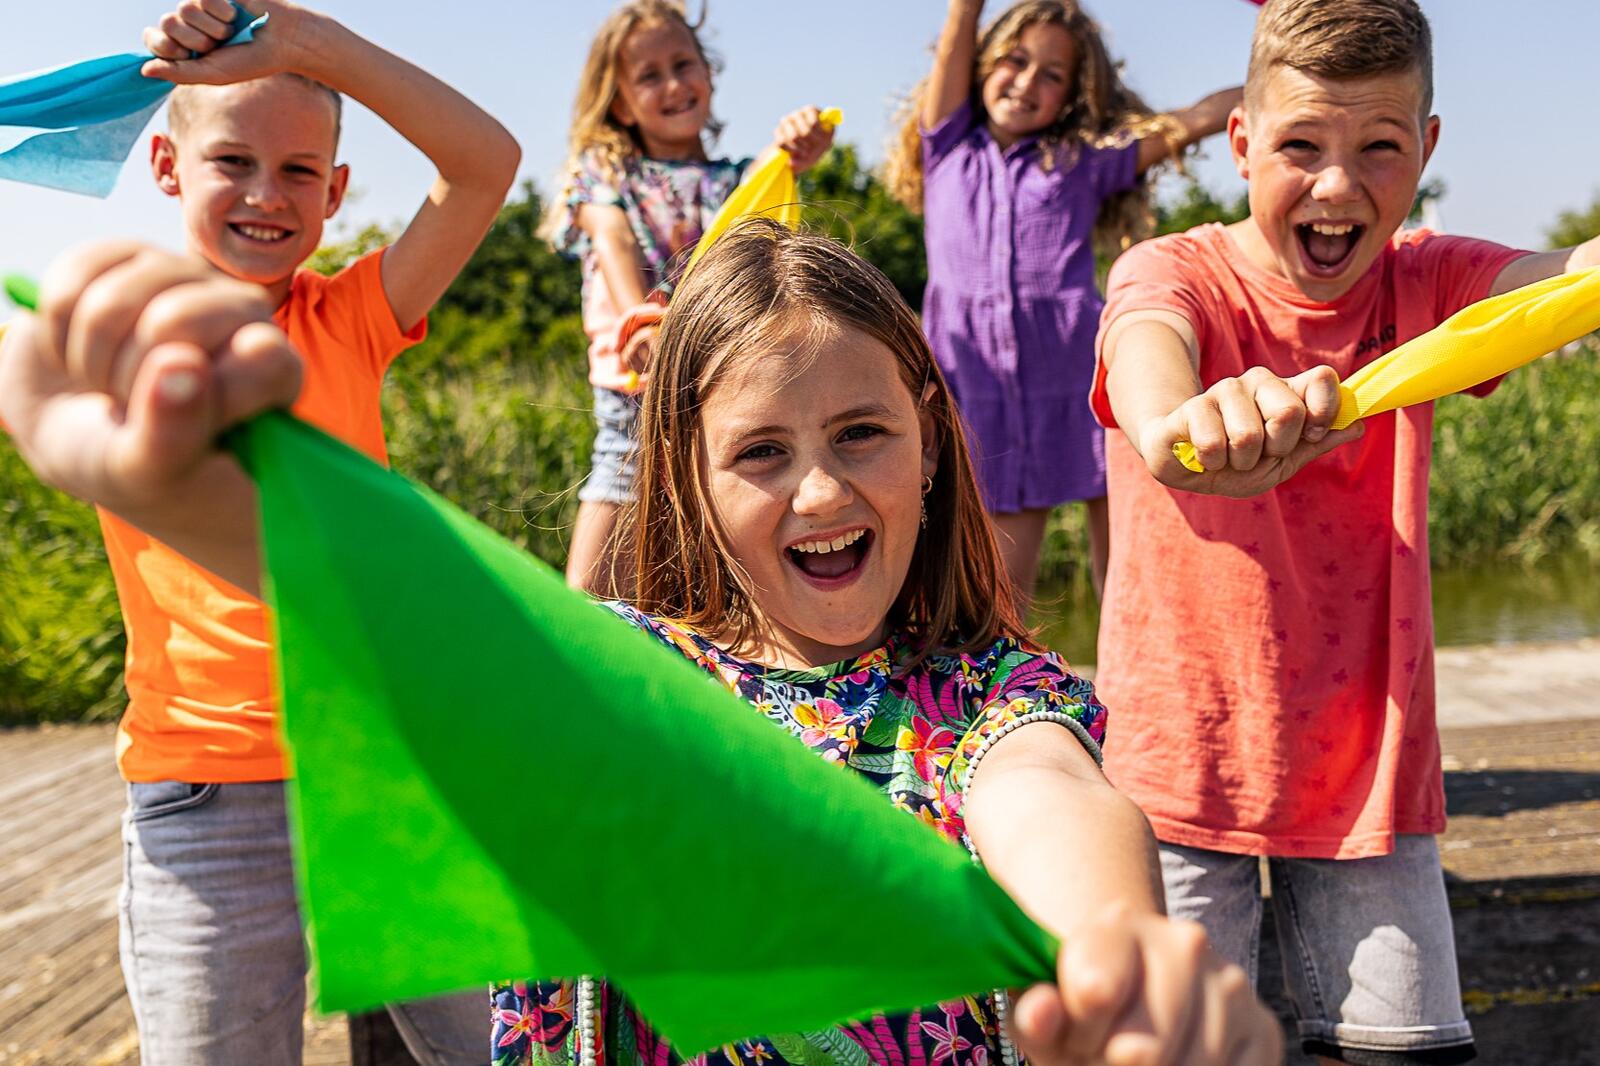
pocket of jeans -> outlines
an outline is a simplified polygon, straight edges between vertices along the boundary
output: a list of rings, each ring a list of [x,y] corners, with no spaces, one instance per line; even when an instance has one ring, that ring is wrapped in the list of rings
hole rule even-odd
[[[201,806],[211,800],[221,787],[216,783],[195,783],[163,781],[146,783],[130,783],[129,788],[130,819],[135,822],[142,822]]]

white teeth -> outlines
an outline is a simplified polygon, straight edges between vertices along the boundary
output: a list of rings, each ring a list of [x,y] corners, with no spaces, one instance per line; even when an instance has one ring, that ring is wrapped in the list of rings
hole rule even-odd
[[[820,540],[800,543],[792,546],[792,550],[808,553],[824,553],[840,550],[856,542],[865,534],[865,530],[855,530],[830,540]]]
[[[1356,228],[1354,224],[1336,224],[1317,222],[1312,222],[1309,227],[1316,233],[1328,236],[1341,236],[1351,233]]]
[[[286,231],[279,229],[240,224],[235,227],[243,234],[251,239],[265,241],[274,241],[285,235]]]

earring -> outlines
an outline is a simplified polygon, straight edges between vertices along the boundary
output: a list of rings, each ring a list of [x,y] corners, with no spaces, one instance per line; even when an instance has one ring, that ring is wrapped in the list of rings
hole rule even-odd
[[[928,518],[926,504],[926,497],[932,489],[933,485],[933,481],[931,477],[926,475],[923,477],[922,492],[923,499],[921,504],[920,521],[920,528],[926,529]]]

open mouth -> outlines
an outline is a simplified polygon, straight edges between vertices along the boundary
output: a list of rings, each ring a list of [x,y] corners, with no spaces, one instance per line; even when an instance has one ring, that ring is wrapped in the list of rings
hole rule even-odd
[[[690,100],[676,107],[663,108],[661,113],[667,117],[674,117],[691,112],[698,106],[698,99],[690,99]]]
[[[293,231],[280,226],[249,223],[228,222],[227,226],[231,232],[250,242],[270,245],[284,242],[292,236]]]
[[[1345,222],[1339,223],[1313,222],[1297,224],[1294,228],[1302,253],[1302,259],[1309,271],[1318,277],[1336,277],[1350,264],[1365,230],[1363,225]]]
[[[801,542],[786,548],[784,553],[792,565],[813,582],[831,587],[845,584],[858,575],[865,563],[873,542],[871,530],[857,529],[830,538]]]

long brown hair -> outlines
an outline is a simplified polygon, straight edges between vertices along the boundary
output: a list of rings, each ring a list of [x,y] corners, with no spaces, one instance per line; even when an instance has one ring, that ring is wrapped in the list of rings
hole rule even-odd
[[[1005,56],[1016,47],[1025,29],[1037,25],[1059,25],[1073,38],[1081,58],[1072,92],[1059,117],[1039,134],[1040,165],[1047,171],[1064,162],[1071,166],[1080,147],[1122,146],[1149,136],[1177,137],[1180,132],[1171,117],[1153,111],[1121,81],[1120,66],[1111,60],[1097,25],[1075,0],[1023,0],[1006,10],[979,34],[972,75],[972,104],[979,122],[987,120],[980,95],[983,84]],[[913,89],[901,110],[899,131],[889,148],[884,175],[889,192],[914,212],[922,211],[923,175],[920,106],[929,84],[926,79]],[[1093,236],[1098,249],[1114,256],[1153,229],[1149,178],[1143,175],[1132,188],[1111,196],[1101,206]]]
[[[1026,635],[969,459],[960,420],[915,315],[883,274],[832,238],[790,231],[779,223],[755,216],[733,226],[682,282],[663,321],[643,399],[637,495],[622,516],[619,542],[632,552],[636,570],[630,602],[645,612],[665,616],[710,636],[743,646],[757,633],[750,589],[722,546],[703,475],[702,411],[708,396],[744,357],[773,358],[770,340],[808,322],[821,329],[847,325],[883,343],[896,357],[901,380],[933,416],[938,437],[938,471],[925,498],[927,518],[889,622],[914,633],[921,652],[977,650],[1004,636]]]
[[[703,4],[699,20],[689,22],[684,4],[676,0],[629,0],[611,13],[596,33],[581,75],[568,140],[569,153],[561,182],[562,192],[551,201],[545,222],[546,238],[550,237],[564,215],[566,196],[586,157],[598,164],[601,174],[614,178],[620,174],[629,160],[643,155],[643,142],[637,130],[620,124],[611,113],[617,93],[621,49],[630,34],[640,28],[663,23],[679,25],[688,33],[702,61],[714,75],[721,71],[721,60],[704,46],[699,33],[707,11]],[[705,127],[706,134],[715,141],[723,126],[713,115]]]

